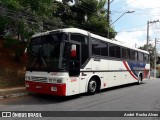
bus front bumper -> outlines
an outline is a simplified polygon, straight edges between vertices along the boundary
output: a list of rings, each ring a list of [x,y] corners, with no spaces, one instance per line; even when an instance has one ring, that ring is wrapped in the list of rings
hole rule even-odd
[[[44,83],[29,81],[25,81],[25,84],[26,88],[29,92],[33,92],[43,94],[47,94],[59,96],[66,96],[66,84],[58,84]]]

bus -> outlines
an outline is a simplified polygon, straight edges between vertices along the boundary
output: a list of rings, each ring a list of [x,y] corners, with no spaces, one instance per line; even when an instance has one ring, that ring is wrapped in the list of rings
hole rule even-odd
[[[111,40],[78,28],[64,28],[45,32],[33,35],[30,41],[29,46],[27,50],[28,58],[28,63],[26,69],[25,80],[25,84],[26,88],[29,92],[33,92],[43,94],[48,94],[58,96],[69,96],[78,94],[83,93],[94,94],[98,91],[107,88],[127,84],[137,82],[135,83],[141,84],[143,80],[149,79],[150,67],[150,59],[149,52],[142,50],[125,46],[116,41]]]

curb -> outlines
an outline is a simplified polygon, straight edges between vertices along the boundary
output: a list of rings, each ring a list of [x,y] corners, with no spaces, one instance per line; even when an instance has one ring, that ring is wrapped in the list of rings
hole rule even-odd
[[[150,80],[157,80],[159,78],[151,77]]]
[[[6,99],[9,98],[14,98],[28,95],[28,92],[25,92],[23,93],[11,94],[0,96],[0,100]]]
[[[8,98],[14,98],[23,96],[28,95],[28,93],[25,87],[18,87],[16,88],[12,88],[4,89],[0,89],[0,100]]]

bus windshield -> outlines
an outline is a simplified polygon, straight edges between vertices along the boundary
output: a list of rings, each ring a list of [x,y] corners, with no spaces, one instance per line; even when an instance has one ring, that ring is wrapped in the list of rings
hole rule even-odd
[[[30,43],[29,50],[29,61],[27,67],[28,70],[31,71],[48,71],[48,72],[60,70],[64,70],[66,69],[66,65],[67,47],[67,42],[66,42],[68,38],[66,34],[62,33],[57,33],[55,34],[47,35],[34,38],[32,38]]]

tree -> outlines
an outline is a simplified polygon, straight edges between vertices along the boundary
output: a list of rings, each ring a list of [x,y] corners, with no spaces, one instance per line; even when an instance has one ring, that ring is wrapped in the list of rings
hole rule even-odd
[[[149,44],[148,47],[149,48],[148,51],[150,54],[150,63],[151,67],[154,67],[154,63],[155,55],[155,47],[151,44]],[[141,47],[138,49],[146,50],[147,46],[148,45],[145,45]],[[156,50],[156,54],[157,58],[158,58],[158,52]],[[157,60],[158,60],[158,59],[157,59]]]
[[[56,4],[54,4],[53,0],[26,0],[0,0],[0,5],[1,9],[0,14],[0,35],[6,38],[5,41],[6,44],[11,46],[10,47],[15,53],[15,57],[18,62],[19,60],[19,59],[24,51],[25,47],[27,47],[23,43],[25,42],[23,41],[28,41],[31,36],[36,33],[61,27],[63,26],[63,22],[58,18],[53,16],[54,8],[55,5],[56,7]],[[22,41],[22,43],[16,41],[17,38],[20,41]],[[23,46],[24,47],[19,47],[19,46]],[[16,48],[15,46],[16,43]]]
[[[58,28],[71,27],[75,27],[87,30],[105,37],[108,37],[108,33],[110,34],[110,38],[114,38],[116,34],[116,33],[112,27],[111,27],[107,21],[107,14],[106,9],[104,9],[105,3],[106,5],[106,0],[80,0],[77,2],[78,0],[63,0],[62,2],[58,2],[55,0],[27,0],[29,1],[23,0],[0,0],[0,5],[3,9],[0,12],[0,19],[1,17],[0,26],[0,31],[1,35],[6,36],[10,36],[14,38],[17,37],[17,39],[22,40],[26,40],[30,38],[32,34],[43,31],[50,30]],[[67,4],[70,2],[75,2],[77,3],[72,5]]]
[[[67,4],[69,0],[63,1],[65,1],[64,4],[59,3],[57,10],[57,11],[56,15],[61,18],[65,25],[65,26],[70,27],[75,27],[87,30],[93,33],[101,35],[101,36],[108,37],[108,34],[110,34],[110,38],[114,38],[116,34],[113,27],[111,27],[107,21],[107,11],[104,7],[106,3],[106,0],[79,0],[79,2],[78,3],[71,6]]]
[[[89,3],[88,6],[85,2],[86,9],[87,7],[88,9],[90,5],[91,6],[92,3],[92,8],[89,9],[92,10],[90,13],[87,13],[88,17],[88,19],[89,20],[85,21],[85,25],[87,28],[88,29],[92,32],[96,34],[98,34],[105,37],[108,37],[109,33],[110,34],[109,38],[114,38],[116,34],[116,32],[115,32],[113,27],[111,27],[107,21],[107,10],[104,8],[106,3],[106,0],[94,0],[94,2],[90,0],[87,0],[91,2],[90,3],[89,2],[86,3]],[[81,0],[83,1],[85,0]]]
[[[54,8],[54,6],[56,6],[53,1],[54,0],[27,0],[29,1],[23,0],[6,0],[8,1],[1,0],[0,3],[2,10],[0,13],[1,22],[0,23],[0,29],[1,35],[5,36],[18,37],[19,40],[22,40],[29,39],[32,34],[43,31],[54,29],[60,27],[64,26],[63,25],[62,21],[58,18],[53,16]]]

